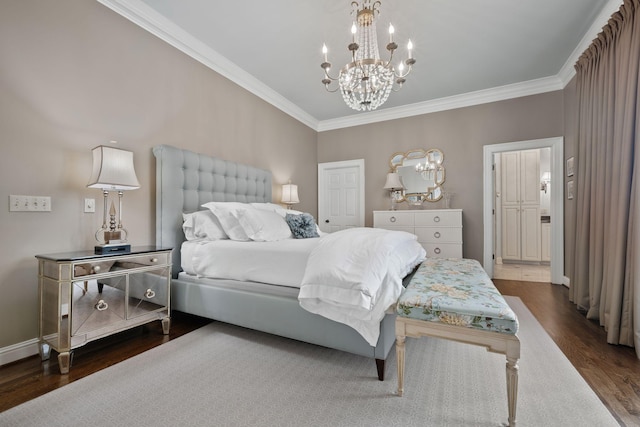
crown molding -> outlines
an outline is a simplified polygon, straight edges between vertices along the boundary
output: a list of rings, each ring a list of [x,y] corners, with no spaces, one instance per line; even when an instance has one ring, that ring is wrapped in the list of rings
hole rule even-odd
[[[183,30],[147,5],[139,0],[97,0],[97,1],[174,47],[235,83],[309,127],[317,131],[319,121],[305,111],[233,63],[223,56]]]
[[[554,91],[563,89],[562,83],[558,77],[554,76],[540,79],[467,93],[403,106],[379,110],[364,114],[354,115],[328,120],[320,121],[318,128],[319,132],[372,123],[409,117],[419,115],[478,105],[493,102]]]
[[[171,22],[140,0],[97,0],[97,1],[181,51],[309,127],[320,132],[396,119],[466,107],[564,89],[575,74],[574,64],[612,16],[623,5],[623,0],[608,0],[598,16],[565,63],[557,75],[529,81],[472,92],[408,105],[352,115],[320,121],[248,73]]]

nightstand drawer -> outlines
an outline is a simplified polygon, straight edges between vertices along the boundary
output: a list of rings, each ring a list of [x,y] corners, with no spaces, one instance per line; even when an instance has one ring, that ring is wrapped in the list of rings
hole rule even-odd
[[[149,254],[138,256],[131,256],[126,258],[126,260],[121,260],[124,262],[118,262],[118,266],[122,268],[134,268],[144,266],[154,266],[156,265],[161,266],[169,264],[169,253],[149,253]]]
[[[418,237],[418,242],[435,243],[462,243],[462,229],[459,227],[415,227],[415,233]]]

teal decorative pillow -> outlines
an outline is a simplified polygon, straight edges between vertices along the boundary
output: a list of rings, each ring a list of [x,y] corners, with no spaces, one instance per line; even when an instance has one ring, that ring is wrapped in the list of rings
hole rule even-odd
[[[319,237],[315,221],[312,215],[305,213],[296,215],[287,213],[285,219],[294,237],[298,239],[307,238]]]

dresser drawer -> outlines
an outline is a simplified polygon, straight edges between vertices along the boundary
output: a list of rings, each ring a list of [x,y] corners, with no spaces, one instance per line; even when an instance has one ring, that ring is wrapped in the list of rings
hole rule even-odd
[[[462,258],[462,244],[448,243],[421,243],[426,252],[427,257],[442,258]]]
[[[462,228],[458,227],[415,227],[415,233],[418,237],[418,242],[433,243],[462,243]]]
[[[461,227],[462,225],[461,211],[452,210],[450,211],[444,210],[432,211],[434,212],[423,211],[415,217],[415,226],[446,226]]]
[[[374,227],[378,228],[399,227],[414,227],[414,212],[384,211],[376,211],[374,214]]]

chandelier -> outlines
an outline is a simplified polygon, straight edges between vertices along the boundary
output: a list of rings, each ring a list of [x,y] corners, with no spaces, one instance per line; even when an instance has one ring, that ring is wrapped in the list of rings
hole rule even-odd
[[[324,61],[321,65],[325,75],[322,81],[328,92],[336,92],[339,88],[345,102],[350,108],[359,111],[372,111],[382,105],[388,98],[391,91],[398,91],[406,81],[406,76],[410,73],[415,60],[412,56],[412,44],[410,39],[407,44],[408,56],[404,62],[400,62],[396,70],[392,63],[394,53],[398,46],[393,39],[394,29],[393,25],[389,24],[389,43],[385,46],[389,52],[389,59],[385,61],[380,59],[377,40],[376,18],[379,13],[380,1],[363,0],[361,5],[355,1],[351,3],[356,19],[351,28],[352,40],[348,47],[352,57],[352,61],[339,70],[339,75],[335,78],[330,75],[331,64],[327,58],[327,46],[323,44]],[[338,81],[338,87],[331,89],[330,86],[333,81]]]

